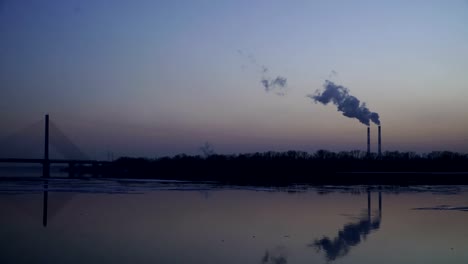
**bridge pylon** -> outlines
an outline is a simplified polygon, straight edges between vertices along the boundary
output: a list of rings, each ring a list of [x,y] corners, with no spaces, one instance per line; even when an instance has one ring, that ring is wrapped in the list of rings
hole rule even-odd
[[[49,116],[47,113],[45,116],[45,134],[44,149],[44,153],[43,172],[43,178],[49,178],[50,176],[50,170],[49,151]]]

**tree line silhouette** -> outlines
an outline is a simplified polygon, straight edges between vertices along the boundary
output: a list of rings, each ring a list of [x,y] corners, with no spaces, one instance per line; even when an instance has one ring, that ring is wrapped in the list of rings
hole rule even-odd
[[[420,154],[412,152],[387,151],[379,155],[358,150],[335,152],[324,150],[319,150],[314,153],[299,151],[276,152],[272,151],[257,153],[223,155],[211,153],[207,155],[197,155],[193,156],[182,154],[171,157],[161,157],[152,159],[123,157],[118,159],[102,168],[101,175],[105,177],[138,178],[150,178],[197,181],[214,181],[230,184],[267,184],[278,185],[296,183],[325,184],[468,184],[468,154],[445,151],[435,151],[425,154]]]

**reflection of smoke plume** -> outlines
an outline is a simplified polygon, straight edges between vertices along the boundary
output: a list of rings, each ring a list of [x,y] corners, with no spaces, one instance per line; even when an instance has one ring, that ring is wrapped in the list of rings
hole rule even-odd
[[[288,253],[286,248],[282,246],[279,246],[270,251],[268,250],[267,250],[262,258],[260,263],[263,264],[287,264],[287,257]]]
[[[237,50],[238,54],[242,57],[244,57],[248,60],[250,64],[256,67],[261,73],[262,74],[261,83],[265,89],[266,92],[270,92],[272,91],[281,96],[285,95],[286,92],[285,89],[287,86],[287,78],[281,76],[277,76],[277,77],[273,79],[266,75],[269,71],[268,67],[265,66],[258,63],[256,59],[253,54],[247,54],[245,53],[241,50]],[[242,68],[244,69],[245,67],[243,64]]]
[[[340,257],[344,257],[348,254],[352,247],[356,246],[365,240],[368,235],[373,231],[377,231],[380,227],[381,219],[380,215],[371,220],[370,215],[363,215],[358,221],[358,222],[346,224],[338,233],[338,234],[333,240],[328,237],[324,237],[316,240],[312,243],[307,246],[314,247],[318,250],[323,250],[326,254],[326,259],[329,261],[333,261]]]
[[[335,85],[333,82],[326,80],[324,84],[324,89],[321,94],[317,89],[316,95],[307,95],[316,102],[319,102],[325,105],[331,102],[337,106],[338,111],[342,112],[344,116],[358,119],[362,123],[366,125],[370,125],[370,121],[380,126],[379,113],[371,112],[367,107],[365,103],[360,103],[360,100],[353,96],[349,94],[349,90],[341,85]]]

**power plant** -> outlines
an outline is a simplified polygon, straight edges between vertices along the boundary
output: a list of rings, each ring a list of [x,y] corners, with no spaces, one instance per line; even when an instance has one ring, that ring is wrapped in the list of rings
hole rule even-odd
[[[381,156],[381,133],[380,118],[379,114],[370,110],[365,103],[361,103],[359,99],[351,95],[349,89],[343,86],[334,83],[328,80],[326,80],[323,86],[324,89],[321,91],[317,90],[315,94],[308,95],[309,98],[313,99],[315,103],[320,103],[324,105],[331,103],[337,106],[337,110],[342,113],[345,117],[358,119],[357,120],[361,123],[367,126],[367,155],[371,156],[370,143],[370,124],[371,122],[378,126],[378,156]]]
[[[379,124],[378,129],[378,156],[380,156],[382,155],[381,144],[381,127]],[[369,155],[371,154],[370,143],[370,126],[368,126],[367,129],[367,155]]]

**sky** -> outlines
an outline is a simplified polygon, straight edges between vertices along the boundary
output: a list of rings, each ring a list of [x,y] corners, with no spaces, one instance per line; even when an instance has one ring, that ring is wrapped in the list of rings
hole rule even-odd
[[[340,150],[366,149],[366,126],[354,119],[343,116],[334,105],[317,103],[309,96],[322,89],[326,80],[345,87],[372,111],[379,114],[382,127],[382,150],[427,152],[435,150],[468,151],[468,0],[436,1],[200,1],[37,0],[0,0],[0,140],[44,119],[45,113],[84,153],[93,158],[106,158],[109,152],[116,156],[137,156],[154,157],[181,153],[201,154],[199,148],[208,141],[215,152],[224,154],[244,152],[298,150],[313,152],[319,149]],[[266,91],[261,80],[273,81],[277,77],[287,78],[286,85]],[[372,151],[376,151],[377,127],[371,123]]]

